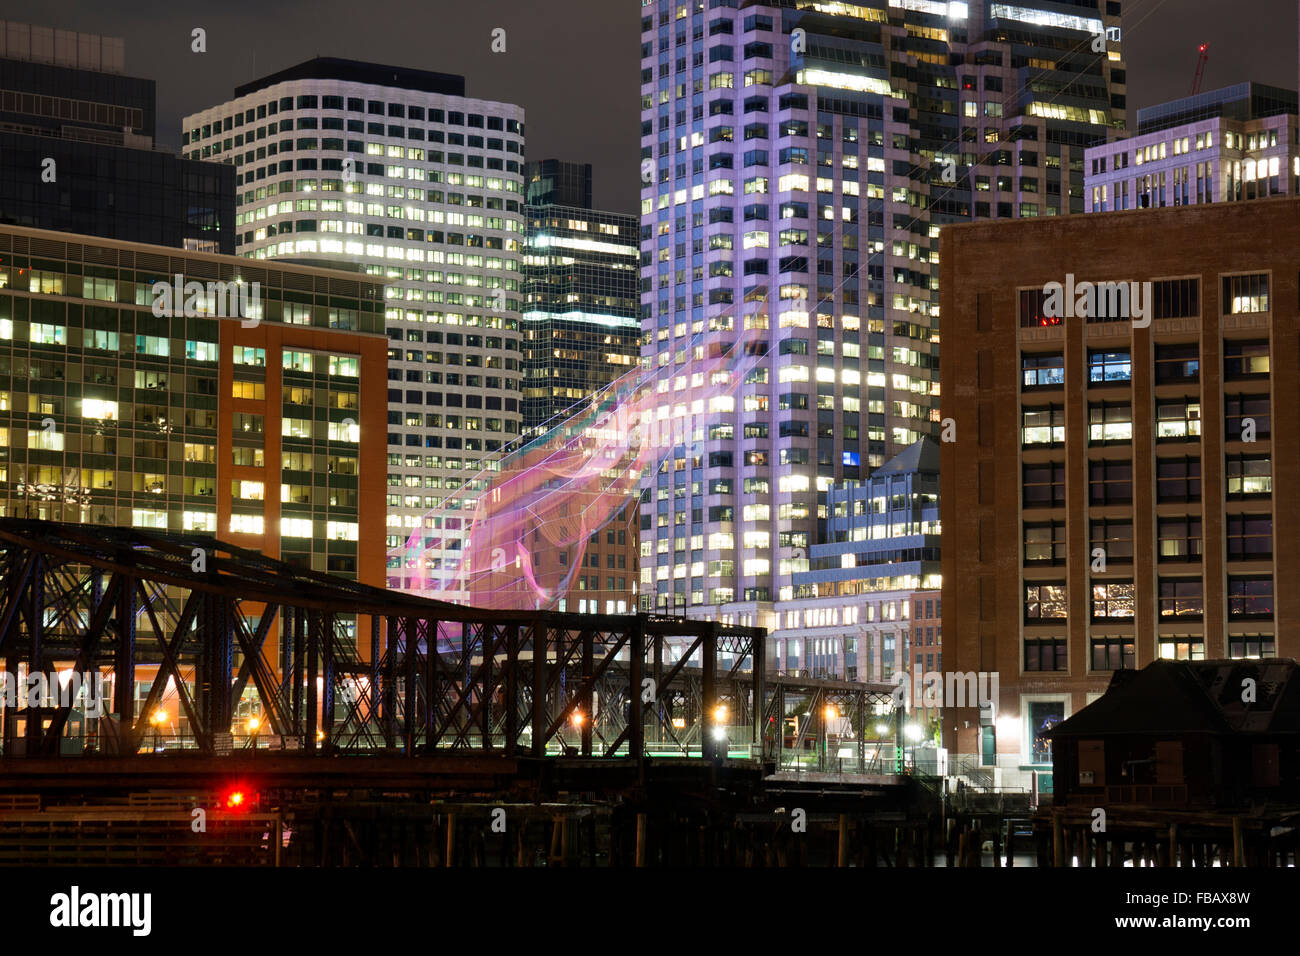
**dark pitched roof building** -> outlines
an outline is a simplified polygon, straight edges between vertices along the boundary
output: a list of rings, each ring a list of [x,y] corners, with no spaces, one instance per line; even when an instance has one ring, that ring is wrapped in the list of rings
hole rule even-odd
[[[1156,660],[1140,671],[1117,671],[1105,695],[1051,730],[1056,804],[1135,804],[1220,809],[1267,803],[1300,803],[1300,689],[1296,661],[1285,659],[1195,661]]]

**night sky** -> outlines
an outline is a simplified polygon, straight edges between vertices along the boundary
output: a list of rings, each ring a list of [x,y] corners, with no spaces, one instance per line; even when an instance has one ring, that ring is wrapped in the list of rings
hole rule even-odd
[[[468,96],[521,103],[526,109],[528,155],[593,162],[596,205],[633,214],[638,200],[640,4],[633,0],[335,0],[199,3],[192,0],[47,0],[41,3],[0,1],[0,18],[125,38],[127,72],[157,81],[160,143],[179,148],[181,116],[230,98],[235,86],[316,56],[334,56],[465,75]],[[1200,41],[1211,43],[1205,90],[1251,79],[1295,90],[1297,83],[1297,0],[1123,0],[1130,122],[1136,109],[1189,93]],[[190,31],[196,26],[207,30],[207,54],[190,52]],[[491,53],[491,31],[498,26],[507,30],[507,52]]]

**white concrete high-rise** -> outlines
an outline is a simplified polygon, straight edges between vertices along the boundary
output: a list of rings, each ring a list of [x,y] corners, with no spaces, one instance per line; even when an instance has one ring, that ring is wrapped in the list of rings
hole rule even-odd
[[[183,148],[188,157],[228,161],[236,166],[238,253],[251,258],[286,259],[354,269],[385,281],[389,349],[387,543],[389,550],[388,585],[463,600],[464,593],[443,590],[459,568],[462,543],[486,462],[521,433],[520,272],[524,223],[524,109],[517,105],[466,97],[464,77],[329,58],[318,58],[237,87],[234,98],[184,118]],[[450,494],[460,507],[441,507]]]

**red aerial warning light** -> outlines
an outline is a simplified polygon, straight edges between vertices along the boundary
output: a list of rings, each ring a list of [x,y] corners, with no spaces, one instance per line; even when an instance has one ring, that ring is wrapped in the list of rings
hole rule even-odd
[[[225,809],[235,811],[247,810],[251,805],[252,801],[251,793],[242,788],[234,788],[226,792],[222,803]]]

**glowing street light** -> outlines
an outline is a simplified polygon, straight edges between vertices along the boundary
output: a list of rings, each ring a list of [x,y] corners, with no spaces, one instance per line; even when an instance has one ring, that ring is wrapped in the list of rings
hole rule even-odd
[[[150,722],[153,726],[155,735],[155,752],[161,752],[160,738],[161,730],[167,721],[168,717],[166,711],[160,707],[150,716]]]
[[[830,760],[829,751],[831,732],[831,722],[839,717],[838,708],[832,703],[827,703],[823,709],[823,715],[824,719],[821,728],[822,745],[819,760],[824,769]]]
[[[580,711],[575,710],[571,717],[571,723],[575,729],[581,729],[585,721],[585,715]]]
[[[714,721],[718,724],[723,724],[726,722],[728,712],[725,704],[720,704],[715,707],[714,714]]]

